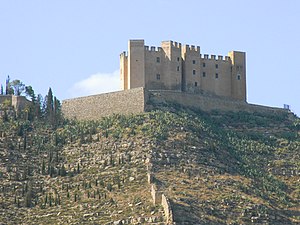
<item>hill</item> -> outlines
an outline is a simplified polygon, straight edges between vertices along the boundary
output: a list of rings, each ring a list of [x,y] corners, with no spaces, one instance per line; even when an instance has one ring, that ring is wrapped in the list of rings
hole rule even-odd
[[[154,206],[150,191],[151,185],[168,198],[172,214],[169,223],[186,224],[300,224],[300,198],[299,119],[289,113],[276,114],[215,112],[209,114],[196,110],[178,107],[173,105],[142,114],[127,116],[116,115],[104,118],[98,121],[83,122],[67,121],[61,126],[54,128],[41,121],[32,122],[16,120],[0,123],[0,220],[2,224],[162,224],[166,224],[166,213],[160,203]],[[151,184],[146,181],[150,176]]]

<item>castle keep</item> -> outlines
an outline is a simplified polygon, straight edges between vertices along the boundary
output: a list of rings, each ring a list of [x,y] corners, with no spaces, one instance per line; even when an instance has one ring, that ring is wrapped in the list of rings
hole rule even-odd
[[[199,46],[182,45],[179,43],[171,41],[163,41],[160,48],[145,46],[144,40],[129,40],[128,47],[128,53],[124,52],[120,55],[120,68],[121,88],[124,90],[142,87],[148,90],[166,90],[179,91],[191,93],[201,93],[223,97],[234,100],[246,101],[246,65],[245,52],[232,51],[228,53],[228,56],[213,55],[201,54]]]
[[[247,103],[246,88],[246,64],[245,53],[236,51],[229,52],[228,56],[205,55],[200,54],[200,47],[186,45],[182,46],[180,43],[169,41],[162,42],[161,47],[150,47],[144,45],[144,40],[130,40],[128,46],[128,52],[123,52],[120,56],[120,65],[121,91],[77,98],[73,99],[64,100],[62,106],[62,110],[66,118],[84,120],[96,120],[104,116],[115,114],[132,114],[141,113],[150,110],[155,106],[167,104],[178,104],[182,106],[197,108],[209,112],[214,110],[227,111],[241,111],[275,113],[282,113],[287,111],[282,109],[250,104]]]

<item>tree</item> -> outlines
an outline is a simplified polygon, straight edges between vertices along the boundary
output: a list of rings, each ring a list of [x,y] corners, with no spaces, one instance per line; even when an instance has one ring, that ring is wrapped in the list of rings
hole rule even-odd
[[[41,109],[43,101],[43,98],[41,94],[38,94],[35,106],[35,111],[34,113],[37,118],[41,118],[42,114],[42,110]]]
[[[9,74],[6,80],[6,84],[5,95],[9,95],[14,94],[14,90],[12,89],[10,79],[10,77]]]
[[[35,103],[36,101],[36,97],[33,89],[32,86],[26,86],[25,88],[25,92],[26,96],[30,97],[32,102]]]
[[[16,96],[20,96],[25,90],[25,86],[20,80],[16,79],[9,83],[9,88],[10,86],[13,90],[13,94],[18,95]]]
[[[53,96],[52,90],[50,87],[47,95],[45,98],[44,108],[45,118],[49,120],[51,122],[53,121],[54,113],[53,114],[54,109]]]
[[[54,116],[53,114],[54,118],[54,121],[53,121],[55,125],[56,125],[60,124],[62,116],[61,111],[61,105],[59,100],[55,97],[54,96],[54,101],[53,110]]]

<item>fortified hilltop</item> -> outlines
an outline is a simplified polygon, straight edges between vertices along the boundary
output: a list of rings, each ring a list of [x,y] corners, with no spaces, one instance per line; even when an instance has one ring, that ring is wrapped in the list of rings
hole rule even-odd
[[[215,55],[201,54],[199,46],[190,45],[181,45],[181,43],[170,41],[163,41],[160,48],[145,46],[144,40],[130,40],[128,44],[128,53],[124,52],[120,55],[120,63],[121,85],[122,90],[142,87],[148,90],[169,90],[193,93],[205,93],[224,97],[236,100],[246,101],[246,65],[245,52],[232,51],[226,56]]]
[[[62,106],[62,110],[66,118],[84,120],[95,120],[101,117],[116,114],[132,114],[144,112],[156,106],[168,104],[178,104],[183,106],[196,108],[206,111],[218,110],[225,111],[239,111],[276,113],[284,111],[283,109],[249,104],[247,103],[246,86],[246,56],[245,52],[235,51],[228,52],[228,56],[201,54],[199,46],[187,45],[171,41],[163,41],[160,47],[150,47],[145,45],[144,40],[129,40],[128,45],[128,52],[124,52],[120,54],[120,69],[121,91],[71,99],[64,100]]]

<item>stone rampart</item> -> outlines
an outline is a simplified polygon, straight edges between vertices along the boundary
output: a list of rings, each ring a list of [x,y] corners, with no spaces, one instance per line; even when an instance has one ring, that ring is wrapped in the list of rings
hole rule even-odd
[[[173,212],[171,206],[171,205],[168,198],[167,198],[165,194],[162,194],[161,199],[162,199],[161,203],[164,210],[165,215],[167,224],[174,224],[173,216]]]
[[[243,101],[232,100],[216,96],[211,96],[203,94],[194,94],[185,92],[175,91],[149,91],[147,101],[148,105],[157,105],[167,103],[173,103],[181,105],[187,107],[191,107],[200,109],[207,112],[215,110],[226,111],[231,111],[235,112],[242,111],[250,112],[273,113],[286,113],[287,110],[279,108],[271,107],[249,104]]]
[[[169,91],[157,90],[147,91],[143,88],[135,88],[127,90],[109,93],[71,99],[62,101],[62,110],[65,117],[69,119],[88,120],[96,120],[102,117],[114,114],[126,114],[124,115],[141,113],[151,109],[151,105],[159,106],[161,104],[175,103],[185,107],[193,107],[207,112],[215,110],[236,112],[240,111],[279,114],[288,112],[286,109],[249,104],[243,101],[232,100],[225,98],[203,94],[182,92],[180,91]]]
[[[145,96],[145,92],[143,88],[136,88],[134,89],[130,89],[125,91],[121,91],[90,96],[71,99],[65,100],[62,103],[62,111],[65,117],[69,119],[88,120],[96,120],[102,117],[107,116],[114,114],[123,114],[127,115],[130,114],[134,114],[144,112],[145,108],[145,104],[144,102]]]
[[[0,95],[0,104],[2,104],[7,101],[9,102],[9,104],[17,110],[21,110],[25,108],[29,103],[30,105],[30,101],[26,99],[27,98],[23,96],[7,95]]]

